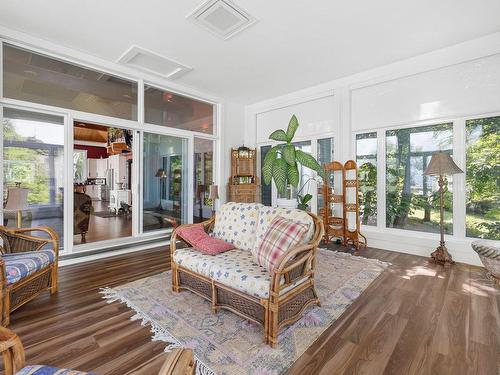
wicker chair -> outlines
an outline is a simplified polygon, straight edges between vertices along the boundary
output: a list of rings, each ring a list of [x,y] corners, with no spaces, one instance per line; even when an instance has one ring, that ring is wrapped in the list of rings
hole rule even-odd
[[[0,225],[0,237],[3,242],[3,246],[0,246],[0,250],[3,256],[0,260],[1,273],[0,274],[0,284],[2,300],[0,304],[0,314],[3,326],[7,326],[10,322],[10,313],[36,297],[44,291],[49,290],[51,294],[57,293],[57,278],[58,262],[59,240],[57,233],[51,228],[44,226],[33,228],[8,228]],[[6,271],[7,265],[12,258],[19,262],[15,255],[21,257],[31,255],[27,252],[36,252],[41,251],[48,261],[33,272],[25,276],[19,275],[19,279],[13,282],[10,282]],[[47,237],[34,236],[27,233],[38,232],[45,233]],[[46,251],[49,244],[52,251]],[[35,256],[41,256],[42,254],[35,254],[31,253]]]
[[[320,305],[320,301],[316,292],[314,284],[314,274],[316,249],[323,235],[323,226],[317,216],[309,213],[314,229],[312,237],[308,243],[295,246],[277,260],[277,265],[270,275],[269,298],[258,298],[242,291],[191,270],[176,262],[174,254],[179,247],[177,241],[183,242],[189,247],[189,243],[182,238],[177,230],[173,232],[170,245],[171,252],[170,256],[172,272],[172,288],[175,293],[184,289],[192,292],[211,302],[213,312],[216,313],[220,309],[227,309],[264,327],[264,341],[272,347],[276,347],[278,343],[278,333],[286,326],[300,319],[308,306],[313,304]],[[215,216],[201,224],[208,234],[213,231],[216,220]],[[200,224],[186,224],[178,227],[183,229],[187,226]]]
[[[18,373],[25,374],[31,374],[35,369],[46,374],[54,374],[65,373],[58,369],[52,367],[42,366],[26,366],[24,349],[20,338],[12,331],[4,327],[0,327],[0,350],[2,354],[4,363],[5,375],[13,375]],[[191,349],[176,349],[169,353],[165,354],[166,360],[157,375],[195,375],[195,366],[193,353]],[[69,372],[74,375],[78,374],[81,375],[91,373],[79,372]]]

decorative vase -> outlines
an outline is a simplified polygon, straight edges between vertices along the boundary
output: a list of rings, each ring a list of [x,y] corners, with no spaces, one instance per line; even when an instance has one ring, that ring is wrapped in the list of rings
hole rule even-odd
[[[277,206],[283,208],[289,209],[293,208],[297,208],[298,203],[296,197],[297,193],[296,192],[296,188],[290,185],[288,185],[285,192],[283,193],[278,193],[277,202]]]

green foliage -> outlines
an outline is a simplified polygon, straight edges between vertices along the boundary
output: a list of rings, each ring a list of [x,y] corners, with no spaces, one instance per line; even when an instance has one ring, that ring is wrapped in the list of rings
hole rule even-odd
[[[500,184],[500,116],[467,121],[466,129],[467,137],[466,162],[467,208],[467,216],[473,215],[483,218],[482,222],[475,220],[473,226],[467,226],[467,235],[477,237],[499,240],[500,236],[499,228],[500,224]],[[494,222],[486,222],[487,218]]]
[[[290,119],[286,133],[283,129],[275,130],[269,137],[272,140],[284,142],[271,148],[265,156],[262,167],[262,172],[264,184],[269,185],[273,179],[278,191],[284,193],[288,185],[297,187],[300,181],[300,177],[298,167],[298,163],[317,172],[318,174],[323,175],[323,171],[321,166],[314,157],[296,148],[292,141],[299,126],[297,118],[294,114]]]
[[[311,194],[308,193],[304,195],[298,195],[297,197],[298,203],[297,208],[298,208],[302,210],[307,211],[308,207],[309,207],[308,203],[310,202],[313,197]]]
[[[376,217],[377,209],[377,193],[376,189],[377,185],[377,173],[376,166],[369,162],[361,164],[358,170],[360,201],[360,214],[362,217],[362,224],[367,225],[370,218]]]

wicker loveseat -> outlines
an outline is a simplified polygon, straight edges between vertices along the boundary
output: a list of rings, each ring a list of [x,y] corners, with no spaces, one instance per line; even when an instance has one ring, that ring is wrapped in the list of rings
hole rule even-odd
[[[11,228],[0,226],[0,237],[2,241],[0,248],[1,253],[0,262],[0,282],[1,294],[0,313],[2,326],[7,326],[10,322],[10,313],[36,297],[44,291],[49,290],[51,294],[57,293],[57,281],[58,259],[59,239],[57,233],[49,227],[44,226],[33,228]],[[42,234],[39,236],[33,236],[34,231]]]
[[[171,246],[172,287],[176,293],[185,288],[210,301],[214,312],[221,308],[227,309],[264,327],[264,341],[274,347],[278,344],[278,332],[284,327],[298,320],[309,305],[320,304],[314,285],[315,254],[323,233],[322,225],[316,216],[297,209],[286,209],[269,207],[253,203],[227,203],[222,206],[217,214],[209,220],[202,223],[206,231],[217,237],[234,244],[235,249],[216,255],[205,255],[189,247],[178,248],[177,241],[183,241],[176,229],[172,235]],[[281,256],[274,270],[270,272],[255,263],[252,253],[252,249],[259,246],[270,223],[277,215],[297,222],[309,224],[309,229],[302,242]]]

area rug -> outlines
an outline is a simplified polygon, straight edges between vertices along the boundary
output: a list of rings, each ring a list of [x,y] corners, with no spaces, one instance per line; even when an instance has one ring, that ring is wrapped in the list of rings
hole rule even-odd
[[[152,326],[153,340],[167,341],[166,351],[179,347],[193,348],[197,362],[197,374],[210,375],[276,375],[285,372],[314,342],[360,295],[384,270],[389,264],[379,261],[319,248],[317,255],[316,286],[321,302],[321,307],[314,306],[309,308],[301,319],[284,330],[279,336],[279,347],[274,349],[263,343],[263,328],[228,311],[221,310],[216,314],[212,313],[210,303],[187,290],[176,294],[171,291],[171,273],[167,272],[142,279],[111,289],[106,288],[101,291],[109,303],[116,301],[124,302],[137,313],[132,319],[141,319],[144,325],[148,323]]]

